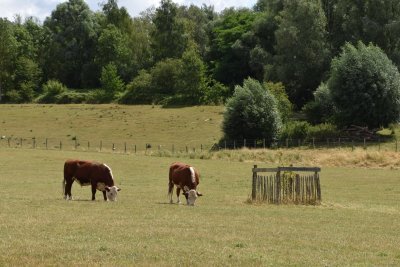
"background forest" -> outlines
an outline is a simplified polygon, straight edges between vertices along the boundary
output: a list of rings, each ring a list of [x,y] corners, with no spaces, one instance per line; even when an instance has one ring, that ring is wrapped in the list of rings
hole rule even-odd
[[[23,19],[17,15],[14,21],[0,19],[0,103],[103,103],[116,102],[126,104],[160,104],[164,106],[210,104],[233,104],[232,96],[239,95],[244,99],[246,94],[257,97],[257,90],[270,91],[258,99],[270,99],[269,94],[273,95],[266,109],[280,117],[272,123],[278,130],[280,124],[286,120],[291,109],[304,111],[310,123],[333,122],[340,127],[354,123],[365,126],[380,127],[398,121],[400,112],[400,80],[398,70],[400,63],[400,2],[396,0],[300,0],[296,1],[280,0],[259,0],[252,9],[226,9],[219,13],[211,6],[178,5],[170,0],[161,0],[159,8],[150,8],[138,17],[131,17],[125,8],[118,6],[117,0],[109,0],[103,3],[101,12],[93,12],[83,0],[70,0],[58,5],[43,22],[33,17]]]

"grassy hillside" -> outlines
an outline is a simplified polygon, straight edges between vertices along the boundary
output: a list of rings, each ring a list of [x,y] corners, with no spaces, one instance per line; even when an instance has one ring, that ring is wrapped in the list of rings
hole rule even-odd
[[[0,105],[0,136],[13,136],[19,138],[47,138],[54,141],[78,139],[83,143],[89,141],[96,145],[101,140],[111,142],[127,142],[143,147],[146,143],[169,146],[183,144],[191,146],[203,144],[211,144],[220,139],[223,107],[219,106],[206,106],[164,109],[158,106],[93,105]]]
[[[167,181],[168,165],[177,158],[160,158],[138,155],[65,151],[0,148],[3,169],[1,173],[2,195],[0,203],[0,266],[61,266],[68,265],[101,266],[272,266],[400,266],[400,258],[398,230],[400,226],[400,187],[398,170],[381,169],[323,168],[321,175],[322,194],[323,202],[321,206],[250,205],[246,203],[251,190],[251,163],[214,160],[184,159],[199,169],[202,175],[199,190],[204,194],[194,207],[167,204]],[[61,187],[63,161],[68,158],[88,158],[106,162],[112,169],[118,185],[122,188],[117,202],[104,202],[98,192],[96,202],[90,201],[90,188],[74,184],[72,190],[75,201],[62,200]]]

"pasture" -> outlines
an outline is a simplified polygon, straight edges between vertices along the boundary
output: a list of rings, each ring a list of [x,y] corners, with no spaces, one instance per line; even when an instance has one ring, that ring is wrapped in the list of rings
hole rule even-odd
[[[270,266],[285,265],[308,266],[377,266],[400,265],[400,237],[398,233],[400,225],[400,176],[398,170],[387,168],[362,168],[322,167],[321,180],[323,202],[321,206],[281,206],[258,204],[249,204],[247,200],[251,191],[251,162],[222,159],[180,159],[197,167],[201,174],[199,190],[204,194],[192,208],[185,205],[167,204],[168,165],[177,159],[173,157],[155,157],[142,155],[46,150],[0,148],[1,166],[0,178],[2,189],[0,204],[0,265],[23,266],[64,265],[105,266],[190,266]],[[90,201],[90,188],[73,184],[72,191],[75,201],[62,200],[61,187],[63,163],[68,158],[93,159],[107,163],[112,169],[117,183],[122,189],[117,202],[104,202],[99,191],[95,202]]]

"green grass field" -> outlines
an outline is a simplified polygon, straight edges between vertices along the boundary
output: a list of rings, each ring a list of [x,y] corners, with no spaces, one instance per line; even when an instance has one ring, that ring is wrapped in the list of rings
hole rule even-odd
[[[1,170],[0,179],[2,190],[0,201],[0,266],[77,266],[178,266],[288,266],[400,266],[400,237],[398,233],[400,225],[400,185],[399,160],[391,161],[395,154],[338,151],[332,150],[249,151],[219,152],[203,159],[186,157],[178,158],[173,155],[167,157],[139,154],[107,153],[15,148],[0,147]],[[279,162],[276,158],[305,165],[316,164],[321,165],[322,206],[310,206],[249,204],[247,200],[251,192],[251,169],[253,165],[276,167]],[[104,202],[98,191],[96,201],[92,202],[90,188],[73,184],[72,191],[75,201],[63,201],[61,189],[63,162],[69,158],[91,159],[107,163],[112,169],[117,183],[122,189],[117,202]],[[197,202],[195,207],[170,204],[167,196],[168,170],[169,164],[177,160],[184,161],[198,168],[201,174],[200,190],[204,195]],[[51,123],[45,126],[44,119],[34,121],[33,109],[51,108],[31,105],[28,114],[14,110],[24,106],[1,106],[0,122],[5,121],[1,129],[16,134],[35,132],[57,136],[88,131],[74,125],[69,132],[63,124],[53,127]],[[221,107],[197,107],[186,110],[186,118],[196,118],[191,109],[198,110],[199,114],[212,113],[214,122],[220,115]],[[162,137],[163,133],[151,128],[160,123],[169,112],[183,112],[178,110],[158,110],[160,121],[156,120],[143,131]],[[114,126],[104,129],[105,135],[100,135],[102,126],[93,130],[94,136],[118,136],[118,131],[111,131],[119,126],[117,121]],[[220,128],[204,130],[202,138],[218,138]],[[54,112],[65,112],[77,106],[56,106]],[[108,108],[136,110],[132,107],[108,106]],[[79,106],[96,110],[106,106]],[[185,138],[185,129],[175,134]],[[153,107],[143,107],[151,114]],[[170,137],[166,132],[163,138]]]
[[[167,179],[168,165],[176,159],[104,153],[86,153],[16,149],[1,149],[0,154],[2,161],[1,183],[3,188],[0,205],[0,265],[101,265],[106,266],[137,265],[141,266],[156,265],[168,266],[175,265],[233,265],[237,266],[270,265],[336,266],[351,265],[400,265],[400,236],[398,232],[400,224],[400,191],[399,174],[397,170],[378,169],[322,168],[321,178],[323,202],[321,206],[283,206],[246,204],[250,191],[251,167],[249,163],[218,160],[185,160],[198,168],[202,175],[199,188],[204,195],[198,201],[195,207],[167,204]],[[104,202],[98,192],[96,202],[89,201],[91,195],[89,187],[73,186],[74,201],[62,200],[61,187],[63,161],[68,158],[80,158],[93,159],[105,162],[112,167],[117,182],[122,189],[117,202]]]

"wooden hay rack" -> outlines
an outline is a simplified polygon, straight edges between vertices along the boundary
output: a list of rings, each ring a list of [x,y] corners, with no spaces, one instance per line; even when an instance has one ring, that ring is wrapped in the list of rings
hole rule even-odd
[[[318,167],[288,167],[266,168],[258,168],[256,164],[252,170],[253,175],[252,182],[252,201],[256,201],[265,202],[271,204],[283,204],[318,205],[321,203],[321,191],[319,173],[322,170]],[[308,174],[303,174],[301,175],[297,172],[308,172]],[[260,175],[260,173],[270,173],[266,175]]]

